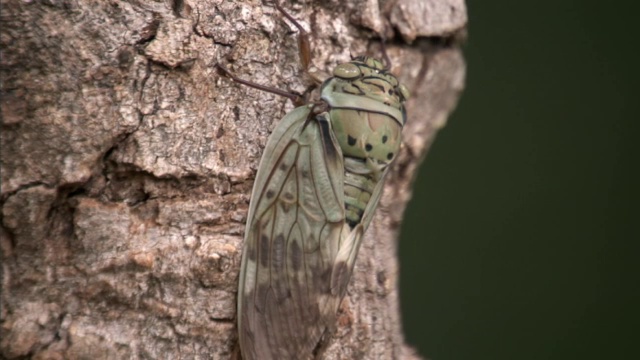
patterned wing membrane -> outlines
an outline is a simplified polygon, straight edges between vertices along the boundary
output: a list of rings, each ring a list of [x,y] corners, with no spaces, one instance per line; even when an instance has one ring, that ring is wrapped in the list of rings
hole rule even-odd
[[[342,154],[331,131],[328,115],[322,114],[305,124],[311,106],[303,106],[288,114],[277,127],[269,140],[256,177],[246,230],[238,309],[240,341],[244,359],[304,359],[310,357],[325,331],[334,321],[338,306],[348,283],[362,233],[362,225],[352,231],[345,223],[344,200],[344,166]]]

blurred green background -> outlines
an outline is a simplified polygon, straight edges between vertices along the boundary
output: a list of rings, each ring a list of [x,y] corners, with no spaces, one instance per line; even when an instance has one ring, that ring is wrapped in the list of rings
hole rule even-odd
[[[434,360],[523,359],[640,359],[639,283],[637,266],[638,258],[638,178],[636,172],[640,161],[631,144],[640,135],[638,110],[640,7],[633,1],[548,1],[468,0],[470,22],[465,54],[468,65],[467,88],[455,113],[436,140],[416,180],[414,197],[407,211],[400,246],[402,311],[407,340],[424,356]]]

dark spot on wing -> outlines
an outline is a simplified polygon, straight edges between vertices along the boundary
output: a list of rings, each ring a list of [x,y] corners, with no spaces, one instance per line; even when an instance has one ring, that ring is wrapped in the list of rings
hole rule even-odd
[[[268,294],[270,290],[270,284],[266,283],[258,283],[255,299],[255,305],[256,311],[260,313],[264,313]]]
[[[287,192],[282,195],[285,200],[289,201],[293,201],[294,199],[294,195],[291,193]]]
[[[352,137],[349,134],[348,136],[348,143],[350,146],[354,146],[356,143],[356,139]]]
[[[388,138],[387,135],[383,135],[382,140],[382,142],[383,144],[387,142]]]
[[[288,167],[286,163],[282,162],[279,167],[280,170],[285,171],[289,168]]]
[[[267,236],[263,234],[260,238],[260,262],[262,266],[268,266],[269,260],[269,254],[270,242],[268,237]]]
[[[389,89],[388,92],[389,95],[393,95],[394,91],[393,93],[393,89]]]
[[[387,159],[390,160],[393,158],[394,154],[391,152],[387,154]]]
[[[291,245],[291,255],[290,253],[292,268],[294,271],[298,271],[301,267],[302,263],[302,254],[301,249],[297,241],[297,239],[293,239]]]
[[[301,173],[301,176],[304,178],[309,178],[309,172],[307,170],[303,170]]]
[[[266,193],[266,198],[269,199],[273,198],[275,194],[276,193],[272,190],[268,190]]]
[[[282,270],[284,267],[285,245],[285,236],[281,233],[275,237],[273,244],[273,255],[272,262],[276,268]]]
[[[371,144],[366,144],[365,146],[365,150],[367,151],[371,151],[373,147]]]
[[[350,227],[350,229],[352,229],[359,224],[359,220],[357,221],[347,219],[347,223]]]
[[[257,246],[248,246],[247,249],[247,253],[249,260],[253,261],[255,262],[257,254],[256,247]]]
[[[331,278],[332,268],[330,267],[325,268],[320,275],[319,283],[321,286],[320,285],[320,290],[324,292],[331,293],[331,281],[330,283]]]

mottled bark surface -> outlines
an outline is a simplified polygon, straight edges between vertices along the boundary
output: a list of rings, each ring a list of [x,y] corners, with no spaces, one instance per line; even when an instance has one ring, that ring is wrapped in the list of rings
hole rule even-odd
[[[2,275],[0,354],[5,358],[69,359],[230,358],[236,346],[235,305],[244,226],[253,179],[268,134],[292,105],[286,99],[235,84],[217,74],[213,65],[221,61],[242,78],[302,93],[311,82],[300,73],[293,29],[268,2],[253,1],[2,1],[1,30],[2,121],[1,224]],[[467,14],[462,0],[333,1],[282,2],[312,34],[314,65],[325,70],[349,59],[350,54],[380,55],[376,32],[390,37],[388,48],[396,75],[412,90],[404,146],[387,184],[380,208],[364,240],[348,294],[341,308],[337,329],[325,355],[332,359],[410,359],[416,356],[404,345],[398,308],[396,243],[403,210],[411,195],[411,180],[430,143],[454,107],[464,83],[464,63],[456,39],[463,33]]]

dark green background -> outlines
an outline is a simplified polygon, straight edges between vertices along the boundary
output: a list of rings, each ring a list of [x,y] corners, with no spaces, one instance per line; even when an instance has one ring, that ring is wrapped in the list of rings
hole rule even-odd
[[[640,7],[631,1],[566,1],[472,0],[468,2],[470,22],[465,54],[468,65],[467,88],[456,111],[436,140],[416,180],[414,197],[407,211],[400,245],[402,310],[407,339],[423,355],[435,360],[475,359],[640,359],[639,283],[638,260],[638,179],[635,174],[640,162],[632,144],[638,137],[638,77],[640,37]]]

